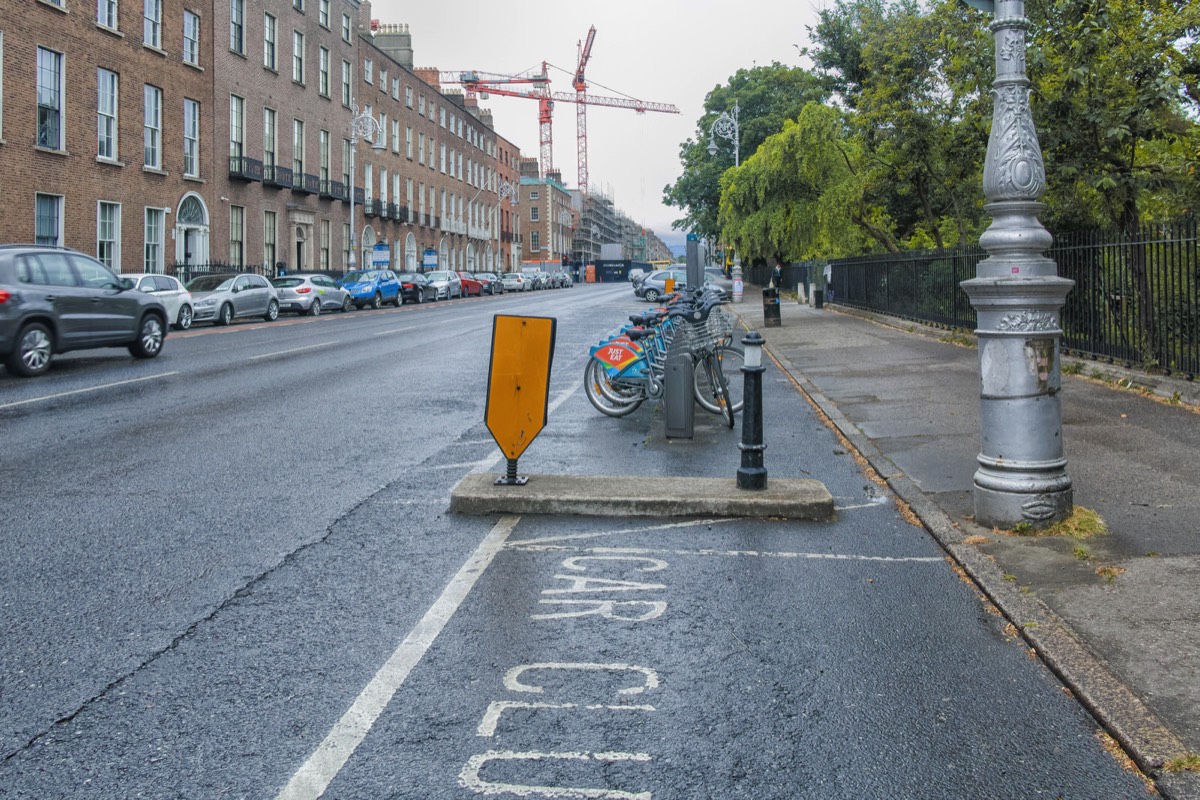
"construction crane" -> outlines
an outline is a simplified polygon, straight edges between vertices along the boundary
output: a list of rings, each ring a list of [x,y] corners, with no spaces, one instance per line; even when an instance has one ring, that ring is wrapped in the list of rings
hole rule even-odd
[[[679,109],[671,104],[650,102],[626,97],[605,97],[586,93],[584,73],[594,37],[594,25],[589,33],[586,45],[580,44],[580,57],[574,80],[575,93],[551,91],[548,74],[549,62],[542,62],[541,72],[509,75],[468,70],[455,72],[439,72],[439,83],[461,85],[467,97],[487,99],[490,94],[536,100],[539,104],[539,170],[543,178],[553,170],[553,148],[552,115],[555,102],[567,102],[577,104],[581,112],[578,116],[579,189],[586,194],[588,180],[586,151],[587,147],[585,106],[590,105],[629,109],[641,114],[647,111],[679,114]],[[528,89],[516,88],[521,85],[529,85]]]

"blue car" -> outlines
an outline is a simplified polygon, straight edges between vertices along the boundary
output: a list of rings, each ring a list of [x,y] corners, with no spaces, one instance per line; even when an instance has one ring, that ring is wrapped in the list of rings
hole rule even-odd
[[[365,305],[378,310],[384,303],[390,303],[399,307],[402,303],[401,285],[396,274],[392,270],[383,269],[381,270],[358,270],[347,273],[339,282],[350,294],[351,301],[357,309],[362,309]]]

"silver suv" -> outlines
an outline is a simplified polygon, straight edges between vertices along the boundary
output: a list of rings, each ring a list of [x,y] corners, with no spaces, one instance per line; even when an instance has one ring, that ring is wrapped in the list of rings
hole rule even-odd
[[[92,257],[67,248],[36,245],[0,245],[0,358],[11,373],[32,377],[48,371],[53,355],[79,349],[124,345],[136,358],[152,358],[160,354],[168,329],[166,306],[151,295],[135,290],[132,281],[120,278]]]

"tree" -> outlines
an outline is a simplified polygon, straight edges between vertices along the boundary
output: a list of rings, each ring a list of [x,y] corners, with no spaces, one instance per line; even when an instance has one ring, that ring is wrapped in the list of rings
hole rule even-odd
[[[697,122],[697,136],[681,144],[679,157],[684,170],[675,183],[664,188],[664,203],[682,209],[685,215],[675,222],[673,228],[693,231],[705,237],[715,237],[718,232],[717,215],[720,195],[719,184],[721,173],[734,164],[733,144],[720,138],[716,142],[719,148],[716,157],[708,154],[709,130],[721,114],[738,106],[740,135],[739,152],[743,161],[769,136],[779,131],[786,120],[795,118],[808,101],[824,102],[829,92],[818,78],[806,70],[775,63],[768,66],[740,70],[729,79],[728,85],[715,87],[705,98],[705,113]]]

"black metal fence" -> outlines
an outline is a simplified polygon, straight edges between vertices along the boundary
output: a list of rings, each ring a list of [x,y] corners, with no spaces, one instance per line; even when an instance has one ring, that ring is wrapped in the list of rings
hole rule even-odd
[[[1200,253],[1197,246],[1197,221],[1191,219],[1144,227],[1135,238],[1105,231],[1062,236],[1047,254],[1058,265],[1058,274],[1076,282],[1062,310],[1063,347],[1066,351],[1132,366],[1150,368],[1192,379],[1200,372]],[[976,265],[988,255],[979,246],[969,246],[947,251],[919,251],[833,260],[826,301],[948,327],[974,330],[977,317],[959,283],[976,276]]]
[[[220,262],[202,264],[178,263],[167,265],[165,272],[176,277],[181,281],[185,283],[198,276],[211,274],[230,273],[252,273],[262,275],[269,279],[277,277],[276,264],[258,264],[236,265]]]

